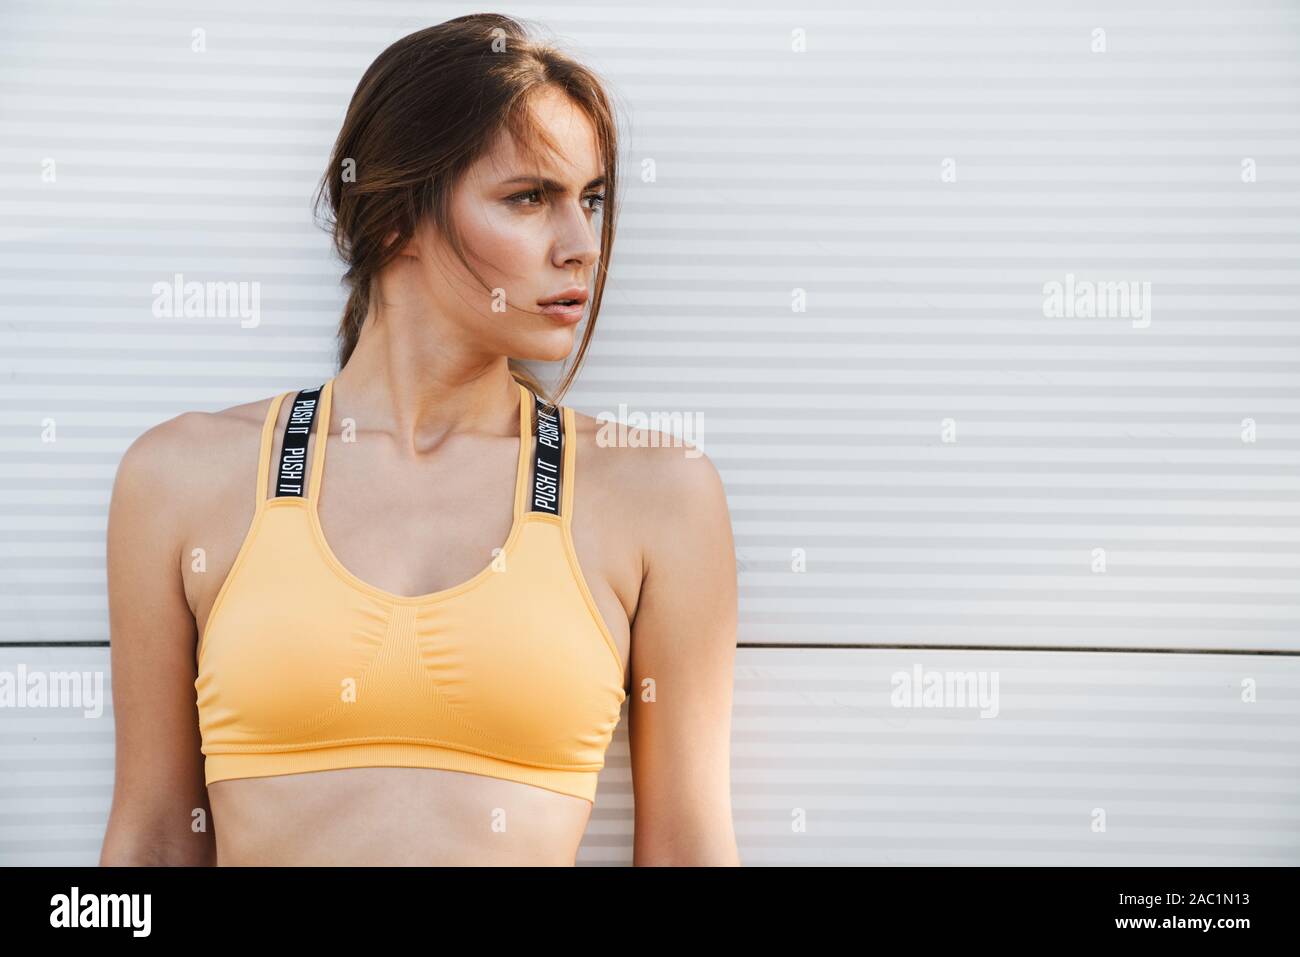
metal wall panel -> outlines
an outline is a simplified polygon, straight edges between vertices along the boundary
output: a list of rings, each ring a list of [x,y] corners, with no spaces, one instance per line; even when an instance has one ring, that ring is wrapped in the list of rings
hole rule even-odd
[[[1300,661],[1286,656],[1172,654],[743,649],[738,651],[732,743],[734,817],[742,861],[746,866],[821,864],[890,865],[1300,865]],[[113,759],[112,699],[107,697],[101,717],[85,717],[83,709],[28,709],[5,716],[0,735],[0,865],[96,864],[111,798]],[[625,714],[611,746],[578,862],[588,867],[632,863],[633,804]],[[992,706],[902,707],[894,702],[895,674],[950,672],[984,675]],[[51,671],[100,673],[105,695],[112,694],[105,649],[0,649],[0,672]]]

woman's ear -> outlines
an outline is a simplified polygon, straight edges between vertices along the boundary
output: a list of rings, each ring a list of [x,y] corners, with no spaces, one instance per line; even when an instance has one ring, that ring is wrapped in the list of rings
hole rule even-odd
[[[400,241],[398,230],[393,229],[383,239],[383,248],[387,249],[391,246],[396,246],[396,256],[408,256],[418,260],[424,249],[424,242],[418,229],[404,243]]]
[[[397,250],[396,256],[405,256],[418,257],[419,249],[418,244],[419,240],[419,236],[413,236]],[[399,239],[399,232],[393,229],[384,239],[384,247],[387,249],[397,243]]]

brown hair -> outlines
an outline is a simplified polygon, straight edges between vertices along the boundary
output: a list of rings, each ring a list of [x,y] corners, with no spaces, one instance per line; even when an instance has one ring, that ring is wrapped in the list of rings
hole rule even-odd
[[[547,88],[562,90],[593,124],[606,178],[600,249],[586,327],[573,364],[553,397],[527,369],[510,360],[511,375],[550,403],[558,403],[577,374],[596,324],[614,237],[617,135],[614,113],[596,75],[548,43],[530,38],[518,20],[500,14],[482,13],[458,17],[401,38],[385,49],[366,70],[354,92],[316,197],[316,209],[328,196],[333,244],[348,267],[342,279],[351,290],[338,329],[338,363],[341,370],[353,352],[370,305],[373,279],[407,242],[427,216],[471,274],[487,289],[487,284],[466,258],[465,246],[448,212],[452,189],[469,166],[486,152],[503,128],[533,161],[541,154],[534,141],[555,152],[554,142],[534,121],[529,109],[532,97]],[[396,241],[384,242],[395,231]]]

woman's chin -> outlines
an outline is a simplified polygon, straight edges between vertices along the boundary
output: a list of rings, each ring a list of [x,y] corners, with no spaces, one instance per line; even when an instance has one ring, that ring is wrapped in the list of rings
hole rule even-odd
[[[526,338],[520,345],[519,351],[511,353],[517,358],[526,360],[552,362],[565,360],[572,353],[575,342],[576,326],[558,326]]]

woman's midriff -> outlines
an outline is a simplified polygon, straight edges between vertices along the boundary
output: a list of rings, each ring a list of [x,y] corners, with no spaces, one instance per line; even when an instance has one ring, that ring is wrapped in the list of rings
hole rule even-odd
[[[582,798],[478,774],[424,768],[363,767],[212,782],[209,789],[219,866],[572,866],[593,805]]]

